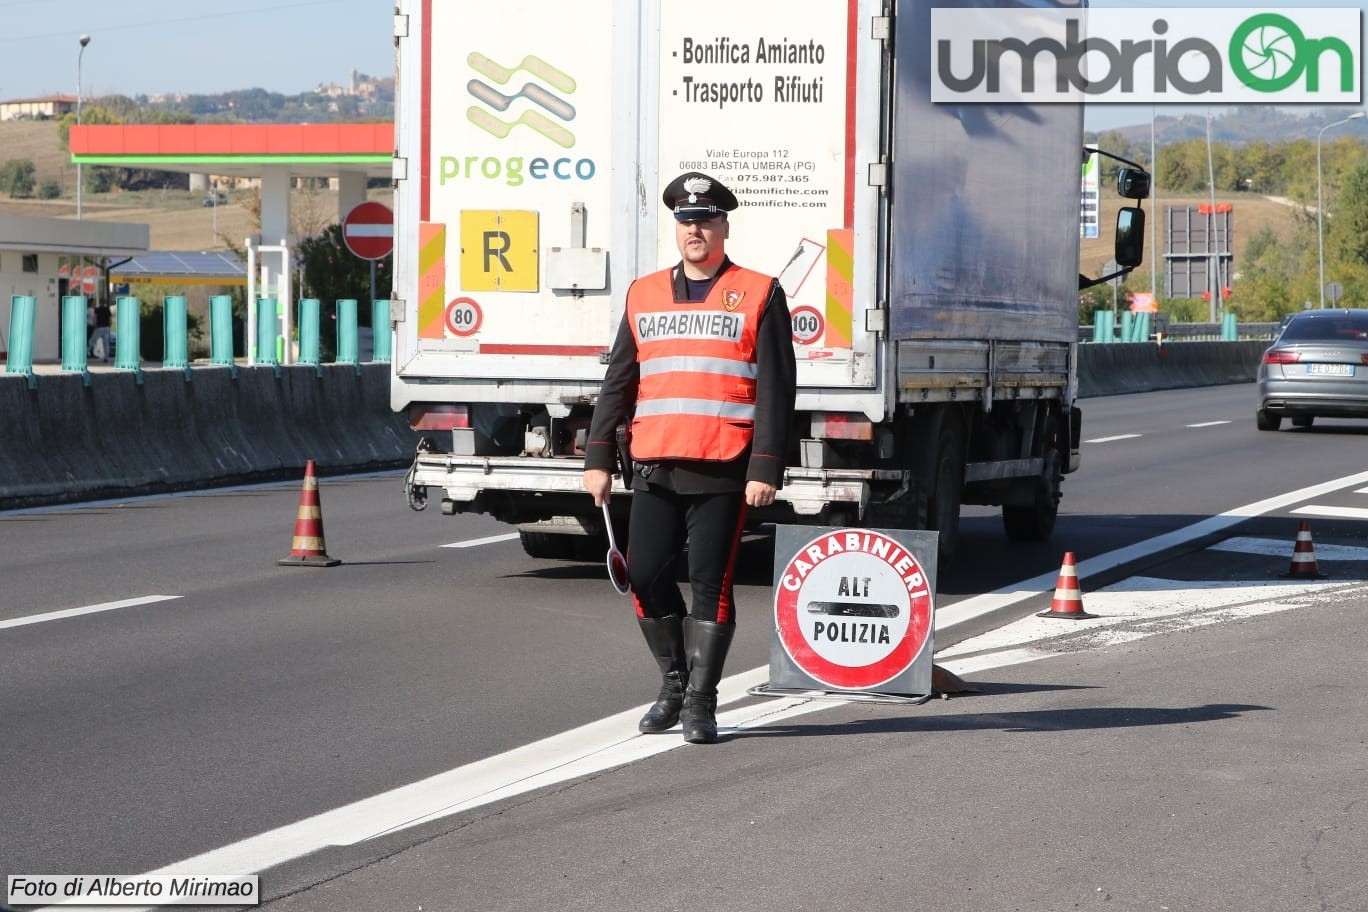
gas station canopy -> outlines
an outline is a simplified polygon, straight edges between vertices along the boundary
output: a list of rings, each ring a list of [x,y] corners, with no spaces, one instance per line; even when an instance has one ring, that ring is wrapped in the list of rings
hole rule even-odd
[[[259,177],[266,167],[283,167],[293,176],[336,177],[343,173],[363,173],[368,177],[390,177],[394,152],[394,126],[389,123],[298,124],[95,125],[73,126],[69,134],[72,159],[75,163],[245,177]]]

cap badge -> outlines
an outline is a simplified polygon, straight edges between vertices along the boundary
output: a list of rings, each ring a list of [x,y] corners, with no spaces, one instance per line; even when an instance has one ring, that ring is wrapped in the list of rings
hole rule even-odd
[[[689,195],[687,200],[691,204],[696,204],[698,200],[698,195],[707,192],[711,185],[711,181],[706,178],[700,177],[693,177],[684,181],[683,188]]]
[[[723,291],[723,306],[728,311],[735,311],[741,304],[745,294],[742,290],[728,289]]]

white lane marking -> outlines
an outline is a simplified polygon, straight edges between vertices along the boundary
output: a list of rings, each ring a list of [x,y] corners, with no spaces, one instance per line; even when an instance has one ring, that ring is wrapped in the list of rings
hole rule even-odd
[[[1306,500],[1322,496],[1368,482],[1368,471],[1275,496],[1225,512],[1171,532],[1077,563],[1077,572],[1080,577],[1086,577],[1223,530],[1246,520]],[[937,609],[935,623],[937,631],[943,631],[973,620],[991,612],[1052,590],[1057,582],[1057,572],[1052,571],[986,594],[963,600],[951,606]]]
[[[672,735],[637,735],[634,726],[644,706],[509,752],[353,803],[172,864],[146,874],[182,873],[187,871],[228,870],[251,874],[335,844],[348,844],[386,832],[463,810],[586,773],[595,763],[600,770],[684,745]],[[1080,576],[1098,572],[1211,533],[1291,503],[1368,482],[1367,472],[1256,502],[1164,535],[1084,561],[1079,567]],[[998,608],[1039,595],[1058,578],[1054,572],[937,611],[936,629],[944,630]],[[718,715],[719,725],[743,730],[777,722],[836,704],[794,699],[780,699]],[[972,657],[945,663],[951,671],[984,670],[1051,655],[1039,648],[1007,650],[996,657]],[[719,706],[740,700],[747,688],[768,679],[767,665],[725,679],[719,685]],[[503,773],[498,779],[484,779],[464,793],[458,787],[477,765],[487,776],[496,769]],[[506,760],[515,752],[524,763],[516,768]],[[1085,622],[1050,620],[1055,625],[1071,625]],[[561,751],[549,757],[543,752],[556,745]],[[599,733],[599,741],[585,736],[586,732]],[[123,912],[152,912],[149,907]]]
[[[470,548],[490,544],[505,542],[515,540],[519,538],[519,533],[510,533],[469,540],[446,544],[441,546],[443,548]]]
[[[1295,539],[1280,541],[1271,539],[1234,537],[1209,546],[1211,550],[1291,558],[1295,545]],[[1328,561],[1368,561],[1368,547],[1317,544],[1313,542],[1317,559]]]
[[[1353,493],[1362,494],[1368,494],[1368,487],[1364,488],[1358,489]]]
[[[1294,514],[1346,519],[1368,519],[1368,509],[1362,508],[1340,507],[1316,505],[1310,505],[1292,510]]]
[[[1139,434],[1123,434],[1107,437],[1090,439],[1083,442],[1092,444],[1112,442],[1137,438],[1143,436]]]
[[[685,746],[677,731],[660,735],[639,735],[635,728],[645,705],[483,760],[322,813],[167,866],[149,874],[168,874],[207,870],[260,871],[333,845],[350,845],[550,785],[619,766]],[[719,729],[738,731],[759,727],[833,706],[818,700],[779,698],[718,714]],[[768,679],[768,666],[730,677],[719,685],[719,707],[745,698],[747,689]],[[152,907],[123,912],[148,912]]]
[[[1211,421],[1186,425],[1186,427],[1196,429],[1224,425],[1232,423],[1230,420],[1220,420],[1216,421]]]
[[[1158,634],[1198,628],[1227,621],[1296,609],[1301,610],[1364,597],[1368,585],[1363,582],[1270,580],[1250,581],[1178,581],[1138,576],[1084,596],[1084,610],[1100,616],[1094,619],[1062,621],[1033,615],[937,652],[937,662],[958,675],[1027,662],[1051,656],[1118,645]]]
[[[0,621],[0,629],[13,628],[73,617],[109,611],[181,598],[181,596],[151,595],[63,610]]]

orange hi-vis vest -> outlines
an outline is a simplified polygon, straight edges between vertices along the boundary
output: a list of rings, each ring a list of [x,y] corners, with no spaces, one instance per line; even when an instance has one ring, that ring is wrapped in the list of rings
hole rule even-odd
[[[671,269],[644,276],[632,284],[627,295],[627,317],[637,345],[639,369],[638,393],[632,425],[631,454],[637,460],[675,459],[729,461],[742,454],[753,438],[757,368],[755,358],[758,322],[774,279],[734,265],[716,279],[704,302],[675,302]]]

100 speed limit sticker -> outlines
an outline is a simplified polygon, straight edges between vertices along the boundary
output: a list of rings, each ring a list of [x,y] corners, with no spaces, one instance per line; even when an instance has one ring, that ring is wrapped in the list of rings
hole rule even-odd
[[[791,313],[792,332],[793,342],[802,345],[811,345],[817,342],[823,335],[825,328],[823,315],[814,307],[805,305],[794,309]]]
[[[845,529],[824,533],[799,550],[780,573],[775,591],[775,622],[782,647],[797,667],[815,680],[832,688],[866,690],[885,684],[908,670],[929,641],[934,604],[926,571],[916,557],[887,535],[871,530]]]

